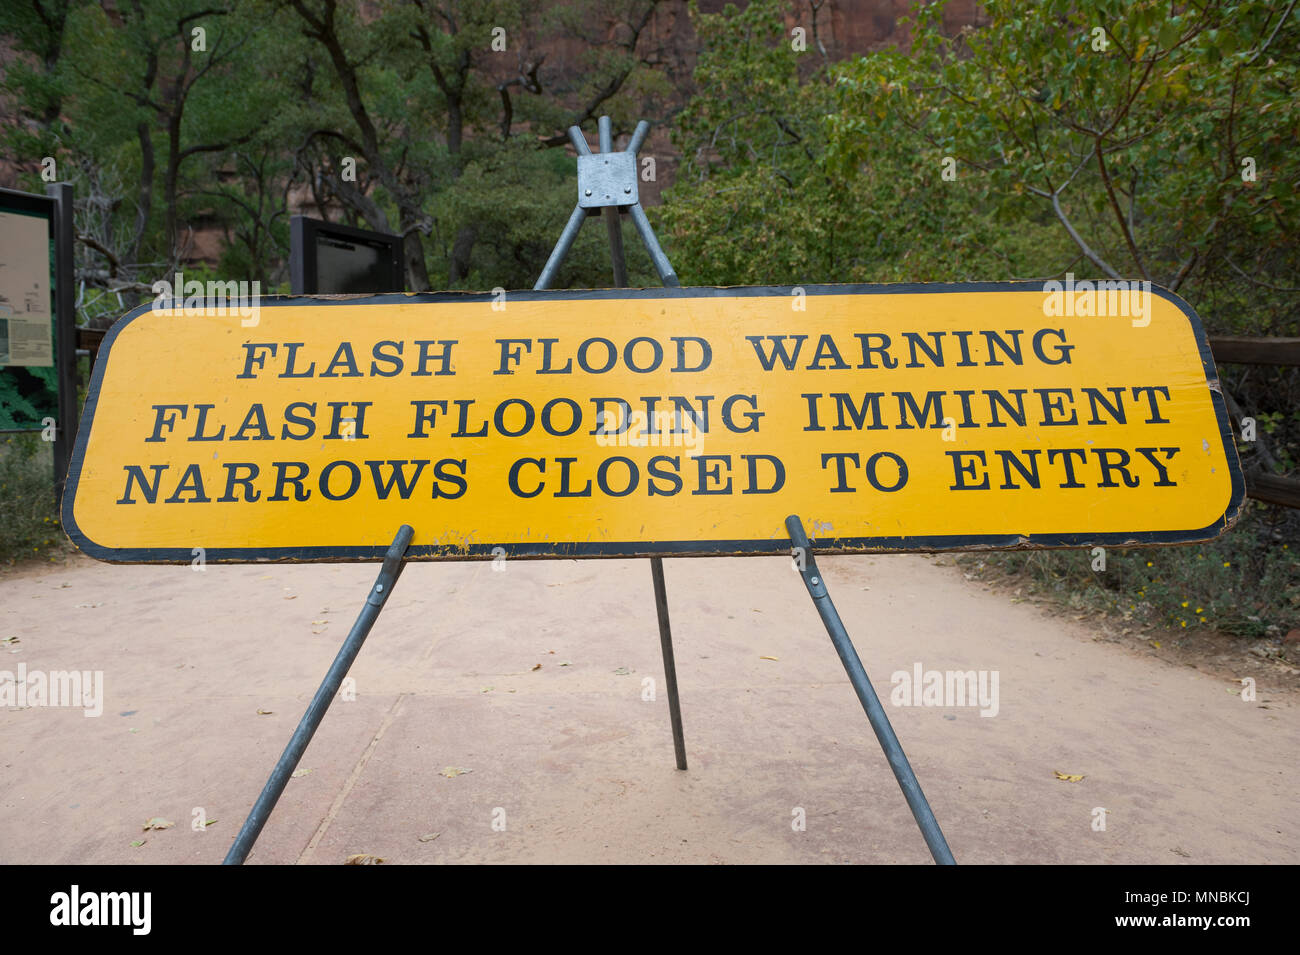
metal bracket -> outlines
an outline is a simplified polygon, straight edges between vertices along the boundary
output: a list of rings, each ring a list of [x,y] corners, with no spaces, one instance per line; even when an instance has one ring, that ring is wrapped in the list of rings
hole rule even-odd
[[[628,206],[639,202],[636,169],[636,158],[634,153],[622,151],[578,156],[577,163],[579,205],[584,208],[594,208]]]

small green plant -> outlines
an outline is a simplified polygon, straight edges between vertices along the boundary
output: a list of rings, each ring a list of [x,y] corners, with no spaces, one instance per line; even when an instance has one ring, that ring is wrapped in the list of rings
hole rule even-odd
[[[1103,570],[1093,569],[1100,563],[1092,551],[1068,550],[997,553],[964,556],[962,562],[990,580],[1013,581],[1068,607],[1107,613],[1143,625],[1185,630],[1208,628],[1225,634],[1256,639],[1282,636],[1300,625],[1300,544],[1296,541],[1294,512],[1248,500],[1237,527],[1206,543],[1175,547],[1106,549]]]
[[[67,546],[56,512],[53,487],[52,445],[33,432],[0,437],[0,561],[9,564],[35,559],[55,559]]]

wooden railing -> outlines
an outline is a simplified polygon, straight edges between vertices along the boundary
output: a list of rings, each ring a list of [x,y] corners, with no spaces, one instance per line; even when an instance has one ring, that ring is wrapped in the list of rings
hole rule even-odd
[[[1212,336],[1208,339],[1216,364],[1250,364],[1300,367],[1300,338],[1228,336]],[[1300,509],[1300,480],[1259,472],[1249,472],[1245,475],[1247,494],[1254,499]]]

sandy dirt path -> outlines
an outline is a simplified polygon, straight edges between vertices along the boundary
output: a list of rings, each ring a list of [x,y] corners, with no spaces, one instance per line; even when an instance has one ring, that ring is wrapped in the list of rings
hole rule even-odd
[[[410,565],[354,667],[355,700],[336,700],[249,862],[339,864],[352,853],[372,853],[392,862],[921,863],[929,855],[805,590],[786,558],[667,560],[666,565],[690,770],[675,771],[648,561],[569,561]],[[1096,639],[1096,629],[1009,599],[923,557],[847,557],[821,560],[830,590],[960,863],[1294,863],[1300,860],[1297,694],[1261,683],[1253,703],[1229,679]],[[104,715],[56,707],[0,708],[0,863],[219,863],[349,628],[377,565],[126,567],[75,559],[64,567],[7,572],[0,583],[0,671],[100,670],[104,675]],[[891,706],[891,673],[922,670],[997,671],[998,712],[989,718],[970,706]],[[140,832],[151,816],[176,822],[166,831]],[[200,832],[191,827],[197,810],[216,822]],[[1093,829],[1096,808],[1106,809],[1104,832]],[[647,677],[655,681],[655,700],[643,700]]]

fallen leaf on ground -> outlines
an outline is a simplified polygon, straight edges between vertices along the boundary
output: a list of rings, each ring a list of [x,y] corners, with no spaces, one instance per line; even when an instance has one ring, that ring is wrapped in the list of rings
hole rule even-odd
[[[532,668],[532,671],[536,671],[541,669],[543,664],[539,663]]]
[[[418,837],[418,842],[424,843],[432,841],[439,837],[442,833],[438,832],[432,832]]]
[[[348,855],[344,865],[375,865],[382,864],[385,860],[380,857],[370,854],[364,853]]]
[[[313,620],[311,622],[313,626],[325,625],[329,622],[325,620]]]
[[[147,840],[135,840],[130,843],[131,847],[139,847],[144,845]]]
[[[1054,771],[1055,777],[1063,781],[1078,782],[1086,778],[1082,775],[1064,774],[1058,771]]]
[[[142,831],[161,830],[174,826],[174,822],[165,819],[161,817],[152,817],[142,826]]]
[[[775,661],[779,661],[779,657],[767,655],[763,655],[759,658],[763,660]]]
[[[630,675],[630,670],[626,667],[619,667],[612,672],[616,675]]]
[[[446,766],[441,772],[442,775],[448,778],[454,778],[463,774],[471,773],[472,769],[461,768],[450,766]]]
[[[1,641],[0,642],[6,645],[10,645],[15,644],[20,642],[20,639],[16,636],[10,636]]]
[[[297,769],[291,774],[293,778],[303,777],[313,772],[313,769]]]
[[[257,713],[259,715],[272,715],[273,711],[258,708]]]
[[[488,686],[481,688],[480,693],[487,693],[495,689],[493,686]]]

